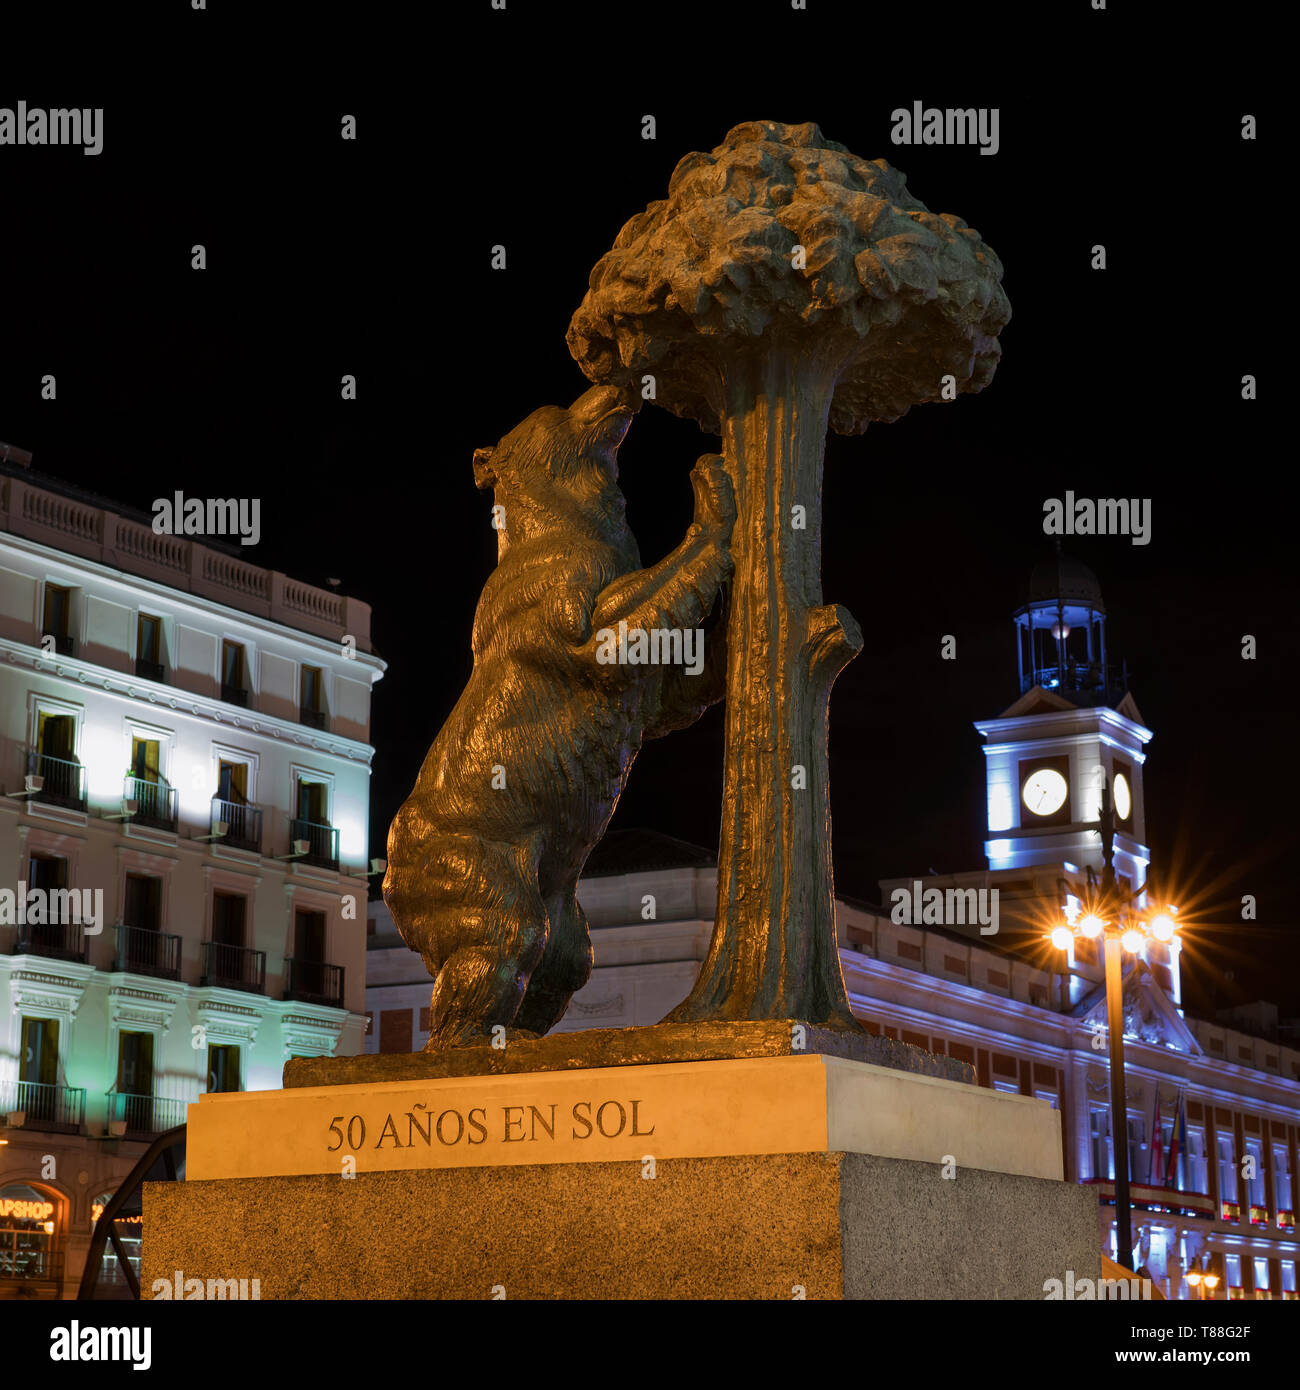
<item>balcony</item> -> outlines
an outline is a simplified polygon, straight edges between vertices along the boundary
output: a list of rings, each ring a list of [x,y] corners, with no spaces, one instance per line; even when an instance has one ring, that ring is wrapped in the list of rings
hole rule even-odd
[[[315,961],[285,958],[283,999],[338,1008],[343,1008],[344,967]]]
[[[175,789],[161,780],[129,775],[125,779],[123,798],[135,801],[137,809],[132,818],[134,823],[168,831],[175,831],[177,826],[177,795]]]
[[[218,824],[225,823],[226,831],[218,843],[260,854],[262,839],[262,811],[260,807],[246,803],[227,800],[214,796],[211,802],[211,818],[210,833],[216,836]]]
[[[1132,1182],[1130,1186],[1130,1199],[1133,1207],[1154,1210],[1179,1211],[1188,1214],[1213,1218],[1214,1213],[1214,1201],[1206,1194],[1187,1191],[1176,1188],[1143,1184]],[[1094,1179],[1086,1179],[1084,1184],[1094,1187],[1101,1201],[1113,1203],[1115,1199],[1115,1185],[1112,1179]]]
[[[87,807],[84,766],[74,757],[57,757],[29,748],[27,758],[27,775],[42,778],[43,786],[30,800],[83,812]]]
[[[291,823],[291,841],[305,841],[309,847],[307,854],[301,857],[300,862],[337,871],[339,866],[338,845],[338,828],[301,819],[293,819]]]
[[[135,663],[135,674],[141,678],[158,683],[166,683],[166,668],[160,663],[137,657]]]
[[[114,1088],[107,1092],[107,1117],[110,1125],[125,1124],[123,1137],[137,1139],[152,1138],[167,1130],[186,1123],[187,1102],[170,1099],[162,1099],[154,1096],[119,1092]]]
[[[200,985],[224,987],[258,994],[265,993],[265,952],[216,942],[203,942]]]
[[[55,654],[70,657],[75,657],[75,639],[70,635],[64,633],[42,632],[42,642],[46,638],[53,639]]]
[[[22,1128],[41,1131],[77,1133],[84,1122],[86,1089],[17,1080],[0,1082],[0,1112],[12,1116],[19,1112],[24,1116]]]
[[[225,703],[244,708],[248,705],[249,692],[243,688],[222,683],[220,700]]]
[[[87,944],[84,924],[76,922],[38,923],[27,922],[20,925],[12,955],[30,954],[58,960],[82,962],[87,961]]]
[[[299,723],[310,728],[322,731],[328,731],[328,712],[323,710],[300,709]]]
[[[113,970],[128,972],[175,980],[180,978],[181,937],[152,929],[117,924],[114,928],[116,947]]]

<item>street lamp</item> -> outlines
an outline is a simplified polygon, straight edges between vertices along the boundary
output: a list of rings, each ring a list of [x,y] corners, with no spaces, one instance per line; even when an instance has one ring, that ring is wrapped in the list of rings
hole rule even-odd
[[[1146,890],[1146,884],[1125,898],[1118,891],[1114,871],[1114,813],[1105,779],[1101,785],[1100,827],[1104,865],[1100,892],[1074,924],[1067,921],[1054,927],[1049,938],[1058,950],[1068,950],[1076,934],[1091,939],[1103,936],[1111,1087],[1111,1129],[1113,1140],[1117,1238],[1117,1264],[1133,1270],[1126,1094],[1124,1079],[1122,981],[1121,950],[1137,955],[1149,937],[1166,945],[1174,939],[1176,907],[1170,906],[1163,912],[1146,913],[1133,908],[1133,904]]]
[[[1187,1273],[1186,1280],[1193,1290],[1193,1297],[1203,1302],[1204,1294],[1201,1286],[1202,1282],[1202,1276],[1198,1271],[1192,1270]]]
[[[1203,1280],[1204,1286],[1209,1290],[1210,1298],[1214,1299],[1214,1292],[1219,1282],[1219,1276],[1212,1274],[1206,1274]]]

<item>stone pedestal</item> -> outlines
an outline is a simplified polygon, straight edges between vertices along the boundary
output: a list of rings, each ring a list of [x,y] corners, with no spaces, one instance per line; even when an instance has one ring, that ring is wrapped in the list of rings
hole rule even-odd
[[[187,1280],[257,1280],[261,1298],[740,1298],[1041,1298],[1046,1279],[1097,1277],[1099,1267],[1094,1196],[1061,1180],[1060,1115],[1041,1101],[822,1054],[382,1081],[203,1097],[190,1107],[186,1183],[146,1185],[143,1292],[169,1296]]]

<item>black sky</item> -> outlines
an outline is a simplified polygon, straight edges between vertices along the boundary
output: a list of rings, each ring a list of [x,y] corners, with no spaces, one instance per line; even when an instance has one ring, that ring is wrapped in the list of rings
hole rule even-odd
[[[203,37],[173,16],[167,62],[124,61],[111,76],[7,82],[0,104],[105,106],[105,153],[0,148],[3,284],[0,438],[33,451],[37,468],[142,508],[168,494],[261,497],[263,540],[250,559],[318,584],[333,574],[374,607],[374,641],[390,668],[373,702],[373,852],[468,673],[472,608],[496,554],[487,496],[474,490],[469,458],[541,404],[567,404],[586,387],[563,342],[590,270],[627,218],[664,193],[675,162],[746,120],[812,121],[859,155],[888,158],[932,211],[959,213],[999,252],[1013,311],[998,372],[987,391],[828,443],[824,500],[824,595],[854,612],[868,641],[832,695],[831,754],[837,888],[876,899],[878,877],[982,866],[983,758],[971,720],[998,715],[1017,695],[1011,619],[1034,563],[1051,553],[1041,527],[1045,497],[1150,497],[1152,543],[1090,538],[1065,545],[1098,574],[1110,615],[1109,650],[1129,663],[1132,693],[1154,734],[1145,775],[1155,873],[1171,870],[1192,922],[1193,1006],[1240,991],[1300,1009],[1294,902],[1297,654],[1293,468],[1280,462],[1282,380],[1269,331],[1278,308],[1258,201],[1278,179],[1268,113],[1247,81],[1206,84],[1162,61],[1122,13],[1034,17],[1032,34],[993,7],[938,9],[931,41],[826,7],[802,14],[773,3],[702,20],[696,6],[578,17],[557,47],[556,16],[478,6],[458,32],[434,15],[394,32],[257,37],[218,14]],[[716,845],[721,778],[721,710],[692,729],[644,749],[615,820]],[[646,563],[671,549],[690,520],[689,466],[715,441],[652,406],[635,423],[621,454],[621,479]],[[1000,108],[1000,152],[890,145],[891,109],[913,103]],[[1258,897],[1258,927],[1238,922],[1244,893]],[[1244,111],[1261,116],[1259,141],[1238,138]],[[337,138],[342,114],[358,116],[358,141]],[[358,401],[339,400],[342,373],[358,376]],[[43,373],[57,374],[57,402],[38,399]],[[1245,372],[1258,375],[1260,400],[1240,400]],[[488,269],[494,243],[507,245],[509,270]],[[1106,244],[1110,268],[1090,270],[1090,247]],[[958,661],[939,660],[942,635],[957,636]],[[207,246],[209,269],[189,269],[193,243]],[[1241,660],[1242,634],[1257,636],[1258,660]],[[655,142],[639,135],[647,112],[659,123]]]

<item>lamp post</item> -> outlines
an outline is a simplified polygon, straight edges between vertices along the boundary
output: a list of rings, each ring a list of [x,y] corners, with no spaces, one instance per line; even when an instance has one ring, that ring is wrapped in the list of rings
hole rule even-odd
[[[1113,866],[1115,825],[1108,785],[1102,777],[1099,823],[1104,866],[1099,893],[1077,924],[1066,922],[1054,928],[1049,938],[1058,949],[1067,950],[1077,934],[1092,939],[1103,937],[1110,1072],[1110,1111],[1113,1148],[1117,1238],[1116,1263],[1132,1271],[1131,1203],[1123,1042],[1122,949],[1136,956],[1149,936],[1165,944],[1176,934],[1171,914],[1177,909],[1147,917],[1133,910],[1132,903],[1145,892],[1146,884],[1127,897],[1119,896]]]

